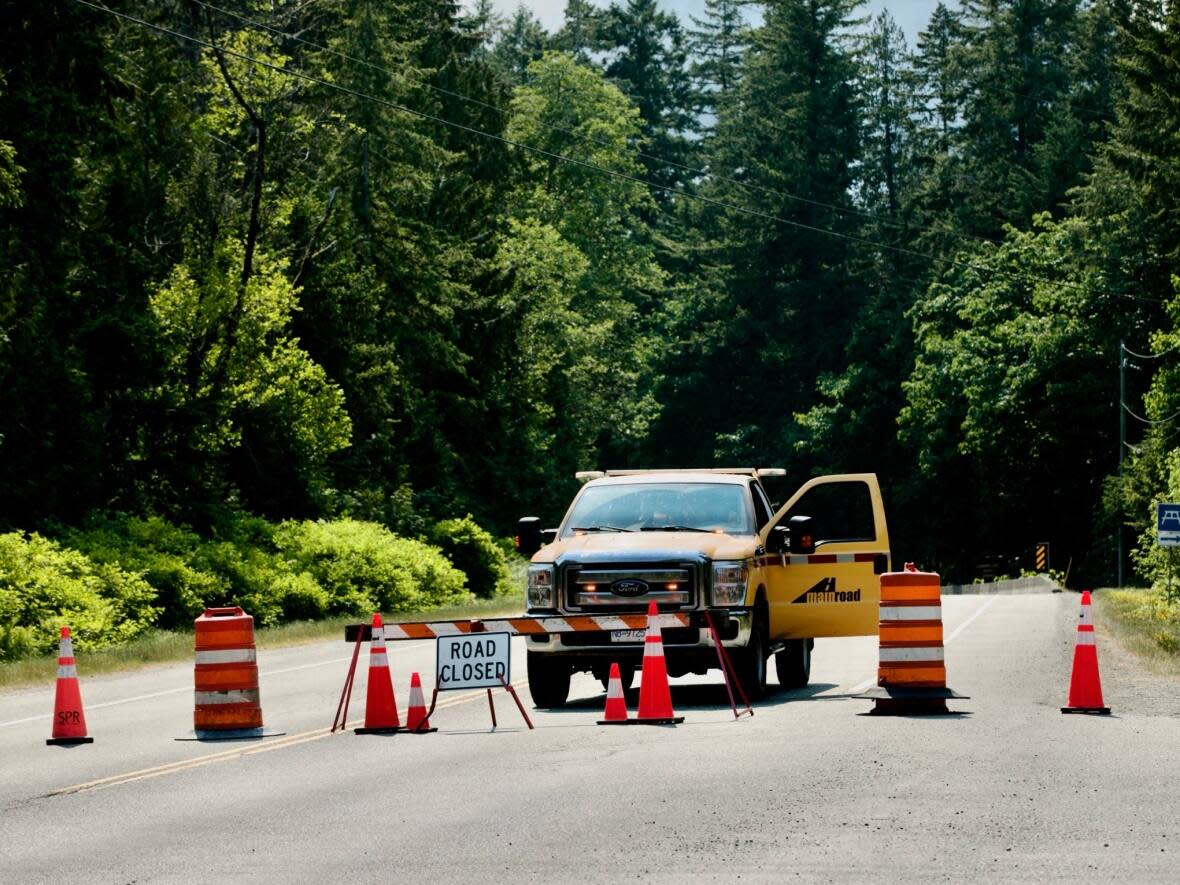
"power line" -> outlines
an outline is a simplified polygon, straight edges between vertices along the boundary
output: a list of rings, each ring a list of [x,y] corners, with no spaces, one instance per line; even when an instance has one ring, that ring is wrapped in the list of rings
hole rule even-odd
[[[1131,350],[1124,345],[1120,345],[1125,353],[1135,358],[1146,360],[1158,359],[1177,351],[1177,346],[1175,345],[1157,354],[1140,354]]]
[[[1122,407],[1126,413],[1136,420],[1144,424],[1155,426],[1169,423],[1177,418],[1180,418],[1180,410],[1165,418],[1154,420],[1141,416],[1133,411],[1125,403],[1121,403]]]
[[[561,162],[567,162],[585,169],[750,216],[876,248],[892,251],[927,260],[955,264],[953,260],[925,254],[905,247],[880,243],[866,238],[812,225],[665,185],[559,153],[513,140],[500,135],[378,97],[290,68],[286,68],[179,31],[84,0],[73,0],[79,4],[196,44],[270,70],[430,121],[493,140],[508,146]],[[959,265],[987,271],[977,266],[958,262]]]
[[[1038,276],[985,267],[969,262],[924,253],[906,247],[882,243],[858,236],[824,228],[662,184],[552,151],[515,141],[506,137],[362,92],[294,69],[286,68],[140,18],[83,0],[73,0],[78,4],[201,46],[275,72],[304,81],[471,134],[479,136],[537,155],[650,188],[674,194],[725,210],[866,246],[952,267],[971,270],[1024,282],[1035,281],[1088,292],[1085,286],[1065,280],[1052,280]],[[1142,301],[1160,302],[1159,300],[1123,293],[1094,292],[1103,295]]]

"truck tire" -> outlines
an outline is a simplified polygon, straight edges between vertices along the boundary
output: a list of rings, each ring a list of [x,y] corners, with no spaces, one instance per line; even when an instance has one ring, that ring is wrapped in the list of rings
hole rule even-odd
[[[751,631],[749,644],[735,654],[735,667],[739,681],[749,700],[759,700],[765,696],[767,681],[767,652],[763,626],[760,621],[756,620]]]
[[[815,640],[809,638],[788,640],[785,648],[775,655],[775,664],[779,683],[785,689],[794,689],[806,686],[810,679],[811,650]]]
[[[551,660],[549,655],[526,652],[528,686],[535,706],[539,708],[555,708],[563,706],[566,702],[569,694],[571,673],[568,663],[558,660]]]

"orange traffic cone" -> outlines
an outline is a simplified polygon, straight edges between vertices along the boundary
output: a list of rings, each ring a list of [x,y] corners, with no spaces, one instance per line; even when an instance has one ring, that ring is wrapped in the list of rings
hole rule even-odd
[[[683,721],[683,717],[676,717],[672,705],[658,612],[656,602],[650,602],[648,610],[648,625],[645,640],[638,713],[635,721],[640,724],[675,724]]]
[[[1097,657],[1091,608],[1091,593],[1087,589],[1082,595],[1068,702],[1068,706],[1060,708],[1062,713],[1078,713],[1108,715],[1112,712],[1103,702]]]
[[[621,682],[620,669],[618,663],[612,663],[609,677],[604,714],[604,719],[598,721],[598,724],[612,725],[619,724],[632,724],[626,702]]]
[[[49,745],[70,745],[93,742],[93,737],[88,737],[69,628],[63,626],[60,633],[58,666],[52,736],[45,742]]]
[[[430,726],[427,710],[425,706],[419,673],[413,671],[411,679],[407,717],[406,731],[413,733],[427,733],[437,731],[437,729]]]
[[[364,727],[354,729],[355,734],[391,734],[401,730],[386,649],[383,623],[380,613],[374,613],[371,627],[370,658]]]

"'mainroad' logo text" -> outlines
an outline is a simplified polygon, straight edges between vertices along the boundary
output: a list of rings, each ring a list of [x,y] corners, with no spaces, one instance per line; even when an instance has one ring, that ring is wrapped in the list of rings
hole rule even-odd
[[[794,600],[792,604],[857,602],[861,601],[861,589],[846,591],[840,591],[836,589],[836,577],[828,577],[821,580]]]

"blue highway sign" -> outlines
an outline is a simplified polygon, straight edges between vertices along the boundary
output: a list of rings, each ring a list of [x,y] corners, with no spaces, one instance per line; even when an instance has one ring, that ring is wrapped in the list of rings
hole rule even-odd
[[[1157,526],[1158,542],[1160,546],[1180,546],[1180,503],[1158,503],[1157,508]]]

